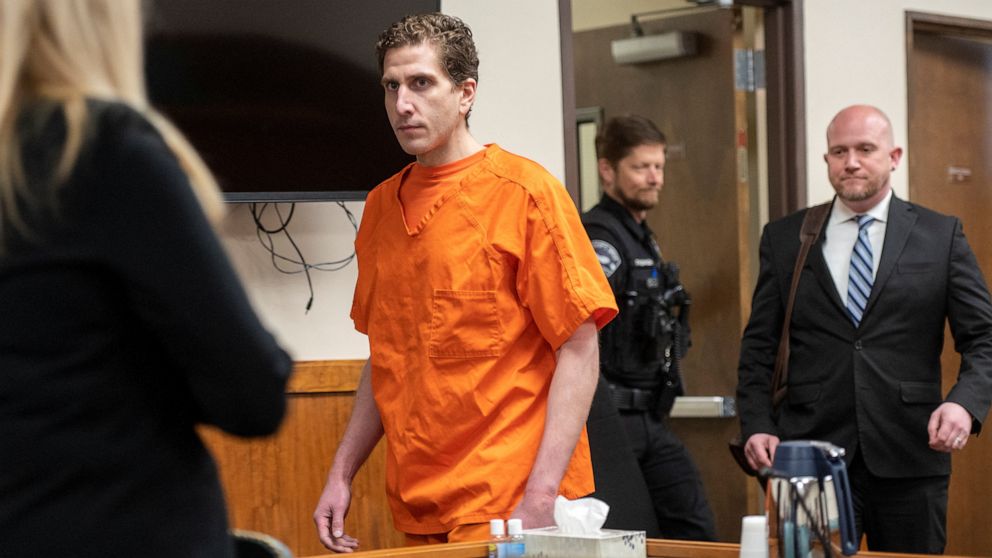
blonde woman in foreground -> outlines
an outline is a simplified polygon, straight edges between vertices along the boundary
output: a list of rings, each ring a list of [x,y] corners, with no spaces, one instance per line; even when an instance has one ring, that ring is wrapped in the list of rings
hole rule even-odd
[[[253,436],[274,432],[285,410],[284,388],[292,362],[256,318],[209,222],[220,215],[220,197],[210,173],[180,134],[148,106],[143,84],[140,0],[3,0],[0,4],[0,352],[0,553],[5,557],[232,557],[217,469],[193,427],[202,422],[238,435]]]

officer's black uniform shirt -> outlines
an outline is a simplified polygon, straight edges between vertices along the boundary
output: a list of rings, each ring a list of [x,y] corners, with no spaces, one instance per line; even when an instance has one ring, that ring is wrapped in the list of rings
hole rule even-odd
[[[654,238],[654,234],[645,222],[638,224],[628,209],[612,198],[604,194],[598,204],[591,209],[583,219],[583,223],[599,258],[601,265],[609,280],[615,295],[621,293],[625,287],[627,275],[627,269],[633,262],[624,261],[622,254],[624,241],[632,247],[640,248],[632,256],[637,257],[651,258],[656,264],[661,261],[660,250]],[[614,232],[598,223],[600,219],[587,219],[586,216],[594,216],[604,219],[611,219],[619,223],[626,232],[630,235],[629,239],[618,238]]]
[[[662,382],[658,370],[665,363],[650,354],[659,341],[645,338],[640,313],[648,285],[653,281],[656,290],[664,288],[659,270],[662,261],[660,251],[651,230],[646,223],[637,223],[628,209],[605,194],[599,203],[583,215],[582,220],[603,269],[608,278],[620,309],[620,315],[603,329],[601,348],[601,372],[609,381],[630,387],[653,390]],[[642,296],[636,298],[630,295],[636,292]]]

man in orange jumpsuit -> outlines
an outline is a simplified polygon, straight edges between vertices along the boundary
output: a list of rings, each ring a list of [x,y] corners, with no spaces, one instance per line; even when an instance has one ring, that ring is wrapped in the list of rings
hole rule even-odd
[[[539,165],[493,145],[481,146],[469,132],[467,119],[476,94],[478,59],[470,29],[458,19],[438,13],[406,17],[383,32],[377,46],[387,113],[400,145],[417,160],[369,192],[357,240],[358,276],[351,315],[357,329],[369,336],[371,355],[362,372],[351,419],[338,448],[314,516],[321,542],[336,553],[356,550],[359,542],[344,532],[353,477],[383,434],[387,439],[386,487],[396,528],[407,534],[409,544],[486,539],[489,519],[518,517],[526,528],[552,525],[555,496],[581,497],[594,491],[585,422],[598,375],[597,330],[616,315],[615,299],[564,186]]]

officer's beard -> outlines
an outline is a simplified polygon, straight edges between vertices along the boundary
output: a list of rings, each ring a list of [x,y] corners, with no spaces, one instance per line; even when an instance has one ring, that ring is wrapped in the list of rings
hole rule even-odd
[[[620,188],[616,188],[615,191],[617,196],[622,204],[630,210],[635,211],[646,211],[652,209],[657,205],[657,198],[650,200],[641,199],[633,196],[629,196]]]

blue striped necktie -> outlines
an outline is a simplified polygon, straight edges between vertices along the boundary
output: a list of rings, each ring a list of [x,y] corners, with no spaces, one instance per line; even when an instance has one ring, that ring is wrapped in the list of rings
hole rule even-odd
[[[854,246],[850,263],[847,304],[847,310],[856,328],[860,323],[873,285],[873,255],[868,230],[875,218],[867,215],[859,215],[856,217],[859,228],[858,236]]]

